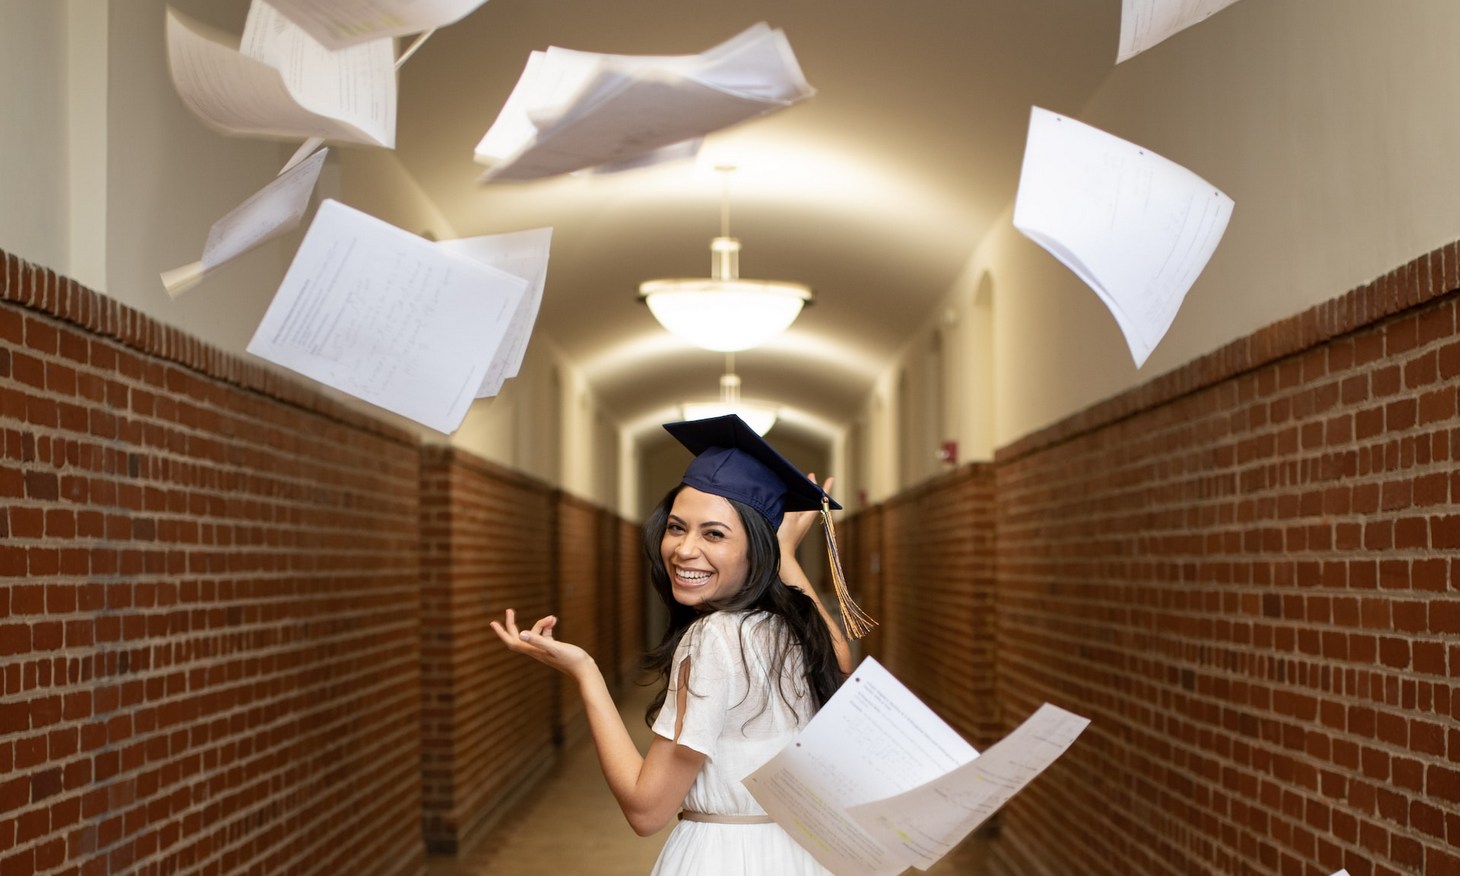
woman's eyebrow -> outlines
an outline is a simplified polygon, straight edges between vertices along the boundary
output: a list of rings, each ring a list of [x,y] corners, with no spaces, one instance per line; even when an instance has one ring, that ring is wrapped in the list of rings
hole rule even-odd
[[[703,528],[710,527],[731,530],[735,529],[730,524],[713,520],[701,522],[697,528]],[[676,515],[670,514],[667,519],[670,522],[689,527],[688,522]]]

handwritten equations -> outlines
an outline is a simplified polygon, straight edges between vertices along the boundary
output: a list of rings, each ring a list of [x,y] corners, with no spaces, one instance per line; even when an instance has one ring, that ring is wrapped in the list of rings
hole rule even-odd
[[[201,260],[161,274],[164,286],[170,296],[175,298],[187,291],[209,272],[247,252],[298,227],[307,209],[329,149],[320,149],[304,161],[282,173],[262,189],[213,224],[206,239]]]
[[[1013,218],[1014,226],[1070,269],[1098,295],[1119,325],[1137,367],[1142,366],[1171,325],[1187,293],[1212,256],[1225,231],[1234,206],[1230,198],[1188,170],[1156,154],[1077,121],[1036,107],[1032,114]]]
[[[531,281],[407,232],[332,200],[323,201],[247,351],[329,386],[447,434],[457,429],[499,357],[509,362],[515,354],[511,345],[504,343]],[[545,266],[531,270],[534,276],[545,275]]]
[[[1066,750],[1089,721],[1047,704],[982,756],[874,659],[868,657],[790,745],[743,781],[762,807],[825,867],[841,876],[894,876],[911,866],[930,867]]]
[[[229,134],[285,138],[316,138],[390,148],[394,146],[397,91],[393,40],[379,40],[339,51],[329,51],[262,0],[254,0],[250,7],[241,44],[235,47],[230,39],[168,8],[166,26],[169,67],[175,88],[188,109],[210,126]]]
[[[1124,61],[1163,41],[1178,32],[1203,21],[1237,1],[1235,0],[1122,0],[1120,39],[1117,63]]]
[[[597,54],[554,47],[531,53],[520,79],[475,150],[476,161],[488,166],[483,180],[530,180],[602,166],[636,166],[650,161],[691,156],[699,140],[709,133],[792,104],[815,93],[805,79],[783,32],[760,23],[702,54],[689,56],[634,56]]]
[[[437,244],[445,250],[456,252],[526,280],[526,288],[508,324],[502,344],[502,353],[494,358],[476,393],[477,398],[494,397],[501,389],[505,381],[518,375],[540,306],[545,283],[552,231],[549,227],[520,232],[442,241]]]
[[[337,50],[376,40],[433,30],[456,22],[484,4],[487,0],[271,0],[273,6],[326,48]]]
[[[1090,721],[1046,702],[1010,734],[977,757],[948,774],[890,798],[855,807],[850,811],[883,845],[899,847],[921,870],[931,866],[1058,758],[1072,744]]]

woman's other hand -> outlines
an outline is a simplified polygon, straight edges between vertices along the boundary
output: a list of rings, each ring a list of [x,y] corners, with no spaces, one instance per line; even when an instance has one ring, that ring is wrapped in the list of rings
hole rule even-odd
[[[794,559],[797,548],[805,536],[816,523],[820,515],[820,510],[786,512],[777,533],[780,549],[784,562],[786,558]],[[829,493],[835,479],[829,476],[823,484],[823,490]],[[808,479],[814,483],[816,479],[815,474],[808,474]]]

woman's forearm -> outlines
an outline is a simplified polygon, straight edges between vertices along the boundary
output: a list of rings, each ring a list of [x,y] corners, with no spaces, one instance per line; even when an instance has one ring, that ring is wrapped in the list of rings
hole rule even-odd
[[[684,797],[702,762],[701,755],[657,739],[651,745],[649,758],[642,755],[631,737],[596,662],[575,668],[574,676],[577,680],[589,728],[606,782],[630,825],[639,836],[649,836],[669,823],[681,807]]]
[[[605,778],[611,791],[632,824],[634,820],[634,793],[644,760],[628,731],[595,661],[575,669],[574,676],[577,681],[589,728]]]
[[[828,610],[796,559],[794,553],[789,554],[783,551],[781,559],[781,577],[786,584],[800,590],[808,595],[815,604],[830,633],[839,668],[844,675],[849,675],[853,669],[851,648],[842,628],[839,618],[833,616]]]

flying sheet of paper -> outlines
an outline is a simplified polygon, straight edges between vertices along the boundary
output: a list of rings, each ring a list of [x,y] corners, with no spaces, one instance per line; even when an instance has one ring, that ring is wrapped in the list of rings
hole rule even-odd
[[[1123,0],[1122,8],[1120,40],[1117,63],[1127,60],[1186,28],[1198,23],[1224,9],[1237,0]]]
[[[175,88],[186,106],[204,122],[224,133],[281,138],[312,138],[393,147],[396,93],[391,40],[386,40],[338,53],[329,53],[320,48],[296,51],[272,39],[266,29],[257,33],[253,51],[290,66],[289,78],[308,83],[303,97],[292,92],[284,71],[236,49],[227,36],[184,17],[169,7],[166,22],[169,68]],[[255,23],[256,15],[271,16],[257,1],[250,9],[249,21]],[[324,60],[325,55],[342,56]]]
[[[274,178],[270,183],[213,224],[206,240],[200,261],[162,273],[163,283],[169,295],[175,298],[190,288],[208,272],[249,251],[297,227],[304,216],[328,151],[322,148],[307,159]]]
[[[883,845],[902,849],[920,870],[929,868],[1066,751],[1088,724],[1089,720],[1046,703],[1010,734],[983,752],[978,758],[907,792],[850,808],[850,815]]]
[[[699,139],[712,132],[810,97],[815,91],[805,80],[784,33],[761,23],[698,56],[630,56],[589,53],[555,47],[532,53],[514,90],[475,150],[475,160],[489,166],[483,180],[531,180],[603,165],[626,165],[667,147]],[[684,149],[658,153],[660,159],[684,154]]]
[[[454,23],[484,4],[487,0],[271,0],[273,6],[327,48],[336,50],[375,40],[428,31]]]
[[[446,249],[337,202],[329,199],[321,204],[280,287],[247,348],[249,352],[448,435],[460,425],[498,349],[527,286],[527,281]]]
[[[1331,876],[1350,876],[1346,868],[1335,872]]]
[[[305,141],[290,158],[280,173],[287,171],[305,158],[323,143],[323,138],[314,135]],[[394,67],[398,71],[409,58],[434,34],[435,30],[430,30],[418,35],[401,53],[394,61]]]
[[[792,744],[742,781],[761,806],[824,866],[841,876],[892,876],[905,870],[915,859],[899,847],[885,845],[847,814],[848,807],[892,797],[950,772],[978,757],[977,752],[873,658],[869,656],[807,725]]]
[[[1034,107],[1012,221],[1016,228],[1071,269],[1101,298],[1122,330],[1138,369],[1168,330],[1186,294],[1212,256],[1225,231],[1233,209],[1233,200],[1188,170],[1156,154],[1077,121]]]
[[[394,148],[397,98],[397,82],[393,39],[380,39],[337,51],[330,51],[265,0],[252,0],[240,47],[241,53],[278,69],[292,95],[307,110],[336,119],[367,134],[374,144]]]
[[[573,172],[578,175],[608,175],[662,164],[692,160],[697,156],[704,141],[704,137],[697,137],[639,155],[623,161],[603,164]]]
[[[440,241],[437,246],[465,255],[510,274],[527,280],[527,286],[519,304],[514,312],[501,345],[476,393],[477,398],[496,396],[506,380],[516,376],[519,372],[539,309],[545,284],[552,228],[540,228],[522,232]]]

